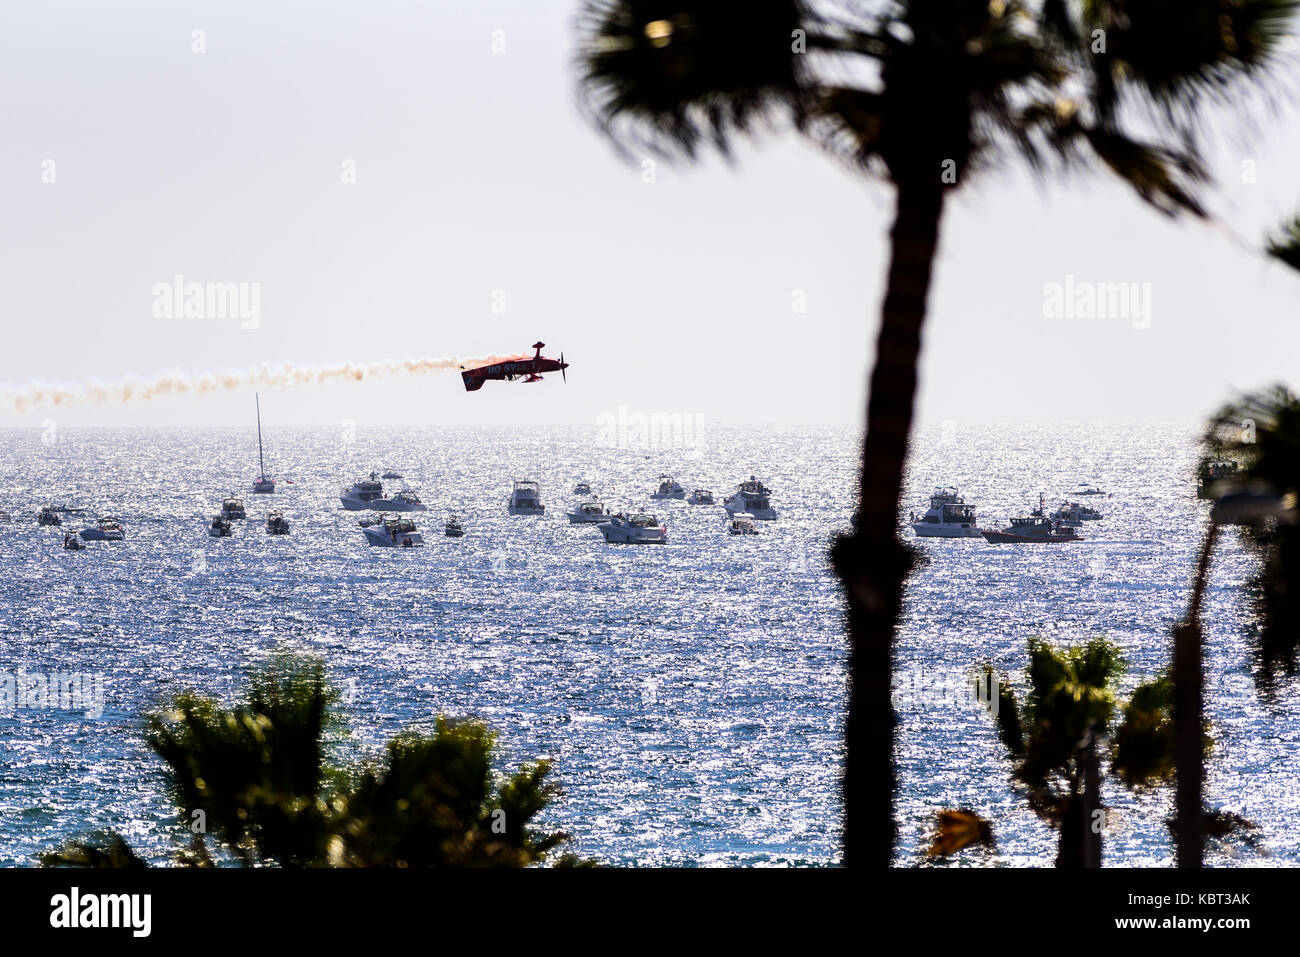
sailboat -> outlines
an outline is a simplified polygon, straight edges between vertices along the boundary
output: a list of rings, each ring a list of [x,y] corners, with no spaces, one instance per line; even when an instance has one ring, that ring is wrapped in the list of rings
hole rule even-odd
[[[259,478],[253,481],[252,491],[257,494],[270,494],[275,492],[275,480],[268,477],[264,466],[262,436],[260,422],[260,398],[255,392],[255,401],[257,405],[258,436],[259,450]]]

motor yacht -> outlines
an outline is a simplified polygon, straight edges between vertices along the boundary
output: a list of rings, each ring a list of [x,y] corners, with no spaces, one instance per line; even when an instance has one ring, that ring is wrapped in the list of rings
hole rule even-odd
[[[593,499],[578,505],[572,510],[566,513],[569,522],[574,524],[591,523],[598,523],[609,520],[610,514],[604,505],[599,500]]]
[[[1075,502],[1062,502],[1058,509],[1051,513],[1049,518],[1062,524],[1074,527],[1081,527],[1084,522],[1100,520],[1104,517],[1098,510]]]
[[[673,476],[664,474],[660,476],[657,491],[651,494],[650,498],[656,500],[683,499],[687,496],[685,489],[677,482]]]
[[[1079,483],[1075,494],[1081,496],[1103,496],[1108,494],[1094,485],[1087,483]]]
[[[597,525],[607,542],[614,543],[649,544],[662,544],[666,542],[666,527],[662,526],[653,515],[646,513],[634,513],[628,516],[621,513],[609,517],[608,520]]]
[[[121,522],[114,518],[106,517],[97,522],[95,526],[88,527],[80,531],[80,537],[87,541],[124,541],[124,529]]]
[[[221,511],[222,517],[228,520],[242,520],[246,518],[246,511],[241,499],[234,497],[228,497],[222,501]]]
[[[456,515],[451,515],[446,522],[444,533],[446,537],[463,537],[464,533],[464,529],[463,525]]]
[[[83,550],[86,546],[74,535],[69,533],[64,535],[63,548],[66,550]]]
[[[386,480],[401,480],[405,477],[400,473],[393,470],[389,470],[382,473],[382,478]]]
[[[733,535],[754,535],[759,533],[752,515],[742,512],[731,513],[728,529],[729,533]]]
[[[368,477],[356,481],[350,488],[343,491],[339,497],[344,510],[363,510],[371,508],[371,503],[383,498],[383,486],[376,472],[372,471]]]
[[[931,496],[929,509],[921,516],[914,512],[911,517],[911,527],[917,537],[963,538],[968,537],[980,537],[981,533],[977,525],[974,506],[965,503],[956,487],[943,487],[935,489]]]
[[[755,477],[751,475],[750,479],[741,483],[736,493],[723,503],[729,515],[739,512],[749,513],[755,520],[776,520],[777,513],[770,504],[771,490]]]
[[[697,505],[714,505],[715,503],[713,494],[710,490],[704,489],[695,489],[687,498],[688,504]]]
[[[62,519],[58,512],[54,509],[49,507],[43,507],[37,517],[38,524],[42,526],[62,526]]]
[[[220,514],[217,514],[212,517],[208,530],[208,534],[213,537],[229,537],[232,535],[233,527],[231,522]]]
[[[412,520],[405,518],[392,518],[363,529],[363,533],[370,545],[385,547],[414,547],[424,545],[423,537]]]
[[[543,515],[546,507],[541,503],[539,486],[536,481],[528,480],[515,480],[508,506],[509,515]]]
[[[580,482],[575,487],[573,491],[573,495],[593,495],[592,490],[590,485],[585,482]]]
[[[273,510],[268,515],[266,523],[266,532],[270,535],[288,535],[290,532],[290,526],[280,510]]]
[[[390,496],[374,500],[369,503],[369,508],[377,510],[399,512],[422,511],[427,510],[428,506],[423,503],[415,492],[409,489],[404,489]]]

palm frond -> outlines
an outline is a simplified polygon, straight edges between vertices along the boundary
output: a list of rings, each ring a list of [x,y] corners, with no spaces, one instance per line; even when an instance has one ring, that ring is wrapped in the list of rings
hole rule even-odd
[[[1173,707],[1173,683],[1167,675],[1137,686],[1123,710],[1123,718],[1116,732],[1112,767],[1129,786],[1137,786],[1166,781],[1173,777],[1175,767]]]
[[[796,52],[797,30],[807,34],[815,22],[800,0],[589,0],[579,15],[579,66],[583,108],[626,154],[640,150],[662,156],[695,155],[702,144],[710,143],[726,154],[734,135],[749,133],[761,124],[796,112],[802,93],[802,52]]]
[[[1106,51],[1099,59],[1119,83],[1140,84],[1157,102],[1185,106],[1207,99],[1225,100],[1232,93],[1236,80],[1254,78],[1272,62],[1290,32],[1292,20],[1300,5],[1296,0],[1085,0],[1082,11],[1085,28],[1104,30]]]
[[[1277,235],[1268,239],[1265,252],[1294,269],[1300,272],[1300,215],[1282,226]]]
[[[990,846],[994,843],[991,823],[971,810],[963,808],[955,810],[947,809],[939,811],[936,816],[935,835],[927,852],[928,856],[945,856],[953,854],[967,847],[979,844]]]
[[[1176,152],[1159,146],[1141,143],[1121,133],[1104,128],[1083,129],[1083,136],[1098,156],[1113,173],[1135,190],[1142,199],[1167,216],[1185,212],[1203,218],[1207,215],[1196,192],[1208,178],[1201,163],[1190,154]]]
[[[149,867],[148,863],[140,858],[121,835],[112,831],[95,834],[85,839],[70,839],[55,849],[41,854],[39,860],[43,867],[68,867],[102,869],[141,869]]]

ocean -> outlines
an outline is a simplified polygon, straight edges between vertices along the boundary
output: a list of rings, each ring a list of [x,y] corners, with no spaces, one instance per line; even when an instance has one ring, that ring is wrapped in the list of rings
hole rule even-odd
[[[346,697],[344,754],[373,758],[390,735],[444,716],[485,720],[501,737],[500,768],[546,756],[564,793],[538,822],[571,833],[571,851],[610,865],[818,866],[837,863],[846,657],[840,590],[825,560],[828,541],[851,520],[858,440],[852,429],[709,429],[689,436],[607,435],[595,429],[276,429],[267,433],[268,469],[281,483],[274,496],[252,496],[257,436],[249,429],[0,431],[0,506],[14,517],[0,532],[0,675],[74,673],[102,680],[103,712],[18,707],[0,715],[0,865],[24,865],[66,837],[112,827],[155,864],[167,862],[181,840],[159,763],[143,743],[143,716],[183,689],[232,699],[250,667],[278,648],[315,653]],[[957,484],[986,526],[1033,506],[1042,492],[1052,506],[1081,481],[1096,481],[1113,496],[1094,502],[1107,516],[1082,528],[1086,541],[1064,546],[990,546],[980,539],[921,541],[927,560],[910,581],[895,674],[899,715],[898,865],[922,865],[936,810],[966,806],[993,820],[996,844],[938,864],[1050,866],[1056,834],[1026,807],[987,712],[935,692],[984,660],[1019,678],[1030,635],[1066,642],[1107,634],[1130,661],[1120,694],[1169,663],[1169,629],[1183,609],[1208,506],[1194,498],[1195,431],[1168,427],[953,428],[952,424],[917,435],[904,511],[924,511],[931,486]],[[1243,590],[1254,561],[1230,532],[1218,551],[1206,612],[1208,711],[1215,739],[1207,798],[1256,822],[1266,852],[1211,847],[1212,864],[1298,863],[1300,695],[1293,681],[1267,700],[1255,690]],[[394,468],[430,507],[413,516],[427,537],[422,549],[371,548],[337,494],[370,470]],[[1106,864],[1168,865],[1171,788],[1134,792],[1107,778]],[[586,480],[612,509],[648,508],[668,526],[665,547],[607,545],[595,528],[567,523],[575,483]],[[728,536],[721,501],[752,473],[769,485],[780,517],[753,536]],[[121,518],[127,539],[66,553],[60,530],[36,525],[37,510],[53,503],[86,507],[64,521],[77,530],[98,514]],[[715,507],[647,499],[663,472],[715,493]],[[505,508],[513,477],[539,480],[547,515],[511,518]],[[242,496],[249,515],[226,540],[207,535],[208,520],[231,492]],[[264,534],[265,513],[280,508],[293,526],[287,538]],[[441,525],[452,511],[465,522],[464,538],[444,538]]]

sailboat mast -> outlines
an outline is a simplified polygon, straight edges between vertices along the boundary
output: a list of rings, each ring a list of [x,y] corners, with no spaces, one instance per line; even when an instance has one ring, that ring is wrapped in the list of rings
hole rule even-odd
[[[255,401],[257,409],[258,434],[259,448],[259,458],[260,478],[265,478],[265,470],[263,458],[262,436],[260,424],[260,396],[255,393]]]

